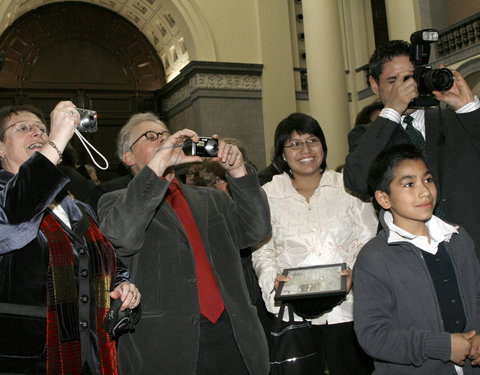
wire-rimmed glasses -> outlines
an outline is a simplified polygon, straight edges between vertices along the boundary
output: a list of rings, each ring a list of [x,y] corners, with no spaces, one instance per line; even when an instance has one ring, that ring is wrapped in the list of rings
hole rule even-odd
[[[48,135],[48,131],[46,125],[44,124],[40,121],[35,121],[21,120],[11,124],[6,127],[4,133],[9,129],[13,127],[17,132],[22,133],[30,133],[33,127],[37,127],[43,135]]]

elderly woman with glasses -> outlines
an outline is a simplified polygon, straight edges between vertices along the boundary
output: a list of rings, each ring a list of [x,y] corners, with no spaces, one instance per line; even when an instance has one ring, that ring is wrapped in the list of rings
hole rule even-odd
[[[273,236],[269,242],[253,253],[253,263],[267,308],[270,312],[278,314],[279,308],[274,302],[275,290],[281,281],[285,281],[286,277],[282,275],[283,269],[328,264],[345,263],[351,268],[361,247],[376,233],[377,221],[373,207],[348,194],[344,188],[341,174],[326,168],[327,146],[322,129],[316,120],[305,114],[293,113],[279,123],[276,130],[274,143],[275,149],[274,162],[284,173],[274,176],[272,181],[262,186],[267,194],[271,212]],[[353,326],[352,294],[348,293],[347,298],[332,310],[312,319],[314,334],[323,368],[328,367],[329,375],[370,374],[373,369],[372,362],[362,354],[355,337]],[[351,270],[346,270],[348,278],[347,286],[351,287]]]
[[[0,342],[0,373],[45,374],[117,374],[116,351],[115,345],[103,328],[104,320],[110,305],[110,299],[122,299],[121,310],[136,308],[141,300],[137,287],[128,282],[129,275],[122,263],[117,260],[112,246],[99,230],[91,208],[71,198],[63,188],[69,181],[56,166],[61,161],[62,153],[80,121],[80,116],[72,102],[59,102],[51,114],[51,126],[49,135],[41,110],[31,106],[13,106],[0,108],[0,240],[0,329],[2,338]]]

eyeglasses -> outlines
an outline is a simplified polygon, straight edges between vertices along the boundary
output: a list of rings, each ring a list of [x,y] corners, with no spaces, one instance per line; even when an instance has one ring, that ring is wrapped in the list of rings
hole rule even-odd
[[[285,148],[289,148],[292,150],[298,150],[302,149],[304,144],[310,149],[317,147],[321,144],[321,143],[320,139],[316,138],[311,138],[304,141],[306,142],[300,141],[293,141],[283,147]]]
[[[149,130],[151,131],[147,131],[141,135],[133,142],[129,148],[131,151],[133,147],[142,137],[146,137],[147,140],[152,142],[157,141],[159,137],[161,138],[161,142],[165,141],[171,133],[167,131],[157,132],[153,131]]]
[[[46,125],[44,124],[40,121],[30,122],[25,120],[21,120],[7,126],[5,130],[5,132],[9,129],[13,127],[17,131],[21,133],[28,133],[32,131],[33,127],[37,127],[43,135],[48,135],[48,131]]]

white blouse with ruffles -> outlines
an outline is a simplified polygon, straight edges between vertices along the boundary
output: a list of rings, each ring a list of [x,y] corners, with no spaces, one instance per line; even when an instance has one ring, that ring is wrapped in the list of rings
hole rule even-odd
[[[274,176],[272,181],[263,186],[269,201],[273,231],[271,240],[253,253],[253,265],[258,276],[263,298],[269,311],[278,314],[279,304],[275,304],[273,288],[276,275],[282,273],[284,268],[292,268],[324,264],[345,263],[352,269],[358,253],[364,244],[376,234],[378,221],[372,204],[363,202],[345,191],[343,183],[343,175],[327,169],[323,174],[320,183],[309,202],[293,188],[290,177],[285,173]],[[353,321],[353,293],[349,293],[346,300],[336,307],[332,311],[312,320],[312,324],[332,324]]]

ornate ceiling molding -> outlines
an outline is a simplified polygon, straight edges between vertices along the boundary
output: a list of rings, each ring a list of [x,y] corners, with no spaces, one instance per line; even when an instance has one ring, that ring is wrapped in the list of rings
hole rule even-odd
[[[92,4],[103,7],[119,14],[136,26],[146,37],[150,42],[160,58],[164,67],[167,82],[171,81],[192,59],[211,60],[216,60],[213,38],[204,18],[193,0],[84,0],[79,2]],[[41,6],[58,2],[70,2],[74,0],[2,0],[0,7],[0,15],[4,15],[0,20],[0,32],[4,31],[17,19],[24,14]]]

